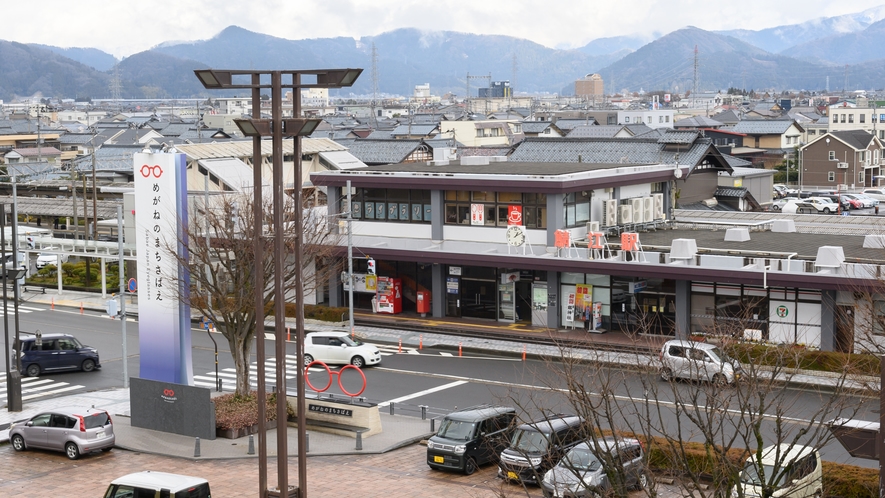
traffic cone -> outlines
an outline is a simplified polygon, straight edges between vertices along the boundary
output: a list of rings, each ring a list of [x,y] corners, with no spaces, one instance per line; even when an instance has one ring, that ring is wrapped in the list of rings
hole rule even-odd
[[[84,309],[83,304],[81,301],[80,309],[80,313],[81,315],[84,314]]]
[[[461,357],[462,355],[462,344],[463,343],[459,342],[458,356]]]

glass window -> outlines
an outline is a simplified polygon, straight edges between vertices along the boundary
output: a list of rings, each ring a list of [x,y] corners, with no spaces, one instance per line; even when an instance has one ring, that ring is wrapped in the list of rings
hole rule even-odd
[[[831,161],[835,160],[835,151],[829,151],[828,154],[828,160],[832,160]]]
[[[865,123],[865,114],[860,114],[859,117],[859,122],[861,123]]]
[[[834,182],[835,180],[835,172],[830,171],[829,173],[828,171],[828,181],[830,182]]]
[[[854,123],[854,114],[849,114],[848,117],[848,123]]]
[[[484,201],[495,202],[495,192],[477,191],[472,192],[472,200],[475,202]]]
[[[497,198],[498,202],[507,203],[513,204],[522,202],[522,194],[513,192],[500,192],[497,194],[498,200]]]

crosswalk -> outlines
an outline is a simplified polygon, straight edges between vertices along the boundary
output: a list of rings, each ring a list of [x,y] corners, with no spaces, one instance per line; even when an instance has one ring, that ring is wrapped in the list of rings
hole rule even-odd
[[[73,385],[62,381],[58,381],[44,377],[21,377],[22,391],[22,401],[26,401],[66,393],[70,393],[79,389],[85,389],[84,385]],[[0,372],[0,401],[5,401],[7,396],[8,386],[6,375],[4,372]]]
[[[218,377],[222,382],[222,391],[234,391],[236,384],[236,368],[225,368],[219,370]],[[194,386],[215,389],[215,371],[200,375],[194,375]],[[265,358],[265,381],[268,386],[274,386],[276,373],[276,358]],[[286,355],[285,362],[286,381],[295,379],[298,363],[295,355]],[[390,356],[399,353],[399,347],[395,346],[379,344],[373,344],[379,349],[381,356]],[[257,387],[257,362],[252,362],[250,370],[250,387]],[[421,354],[417,349],[402,348],[402,354]],[[322,372],[326,370],[318,367],[313,367],[308,372]],[[340,366],[330,366],[330,370],[337,370]]]
[[[18,309],[20,314],[25,313],[39,312],[46,311],[46,308],[41,308],[19,305]],[[15,311],[14,305],[10,302],[7,306],[7,312],[11,317]],[[4,307],[0,306],[0,316],[4,316],[3,308]]]

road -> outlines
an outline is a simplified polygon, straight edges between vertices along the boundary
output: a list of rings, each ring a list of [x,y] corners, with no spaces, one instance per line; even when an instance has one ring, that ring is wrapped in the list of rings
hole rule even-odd
[[[400,353],[396,345],[380,345],[383,357],[381,365],[366,369],[367,386],[363,397],[399,414],[419,416],[421,405],[425,406],[429,417],[439,417],[457,408],[486,403],[497,403],[515,406],[529,419],[544,411],[570,413],[578,411],[568,400],[562,362],[531,359],[527,361],[493,354],[466,354],[459,358],[456,352],[432,348],[417,350],[406,348]],[[99,348],[103,367],[100,371],[88,373],[77,372],[48,374],[39,378],[42,383],[32,391],[29,384],[39,379],[26,378],[23,384],[24,398],[61,395],[67,392],[95,390],[122,386],[121,322],[96,313],[57,309],[52,311],[31,306],[27,313],[20,313],[21,329],[72,333],[84,343]],[[634,412],[645,404],[647,398],[657,399],[659,430],[675,431],[677,419],[673,411],[673,401],[678,396],[683,398],[700,387],[689,383],[678,383],[673,391],[669,384],[658,381],[653,374],[606,368],[597,369],[590,365],[574,371],[583,393],[588,393],[588,403],[599,403],[604,398],[618,406],[618,415],[598,422],[603,427],[638,430],[642,425]],[[821,416],[816,411],[831,395],[798,389],[788,389],[781,394],[787,426],[798,429],[805,420]],[[215,385],[214,345],[206,331],[194,330],[192,335],[194,372],[196,383],[211,388]],[[233,390],[233,365],[226,342],[220,334],[213,334],[219,349],[219,372],[226,390]],[[851,459],[838,443],[832,442],[822,449],[822,456],[827,460],[871,467],[877,462]],[[138,357],[137,322],[127,322],[129,376],[138,376]],[[846,397],[846,406],[860,410],[856,418],[876,421],[872,400],[861,397]],[[358,375],[348,371],[342,381],[347,391],[356,392],[362,387]],[[295,352],[293,344],[287,344],[287,377],[295,379]],[[314,386],[324,386],[329,381],[325,372],[311,372],[310,379]],[[266,351],[273,352],[273,341],[266,341]],[[336,384],[328,392],[341,394]],[[5,393],[0,393],[0,404],[5,404]],[[271,366],[267,380],[273,382]],[[828,413],[826,419],[834,418],[837,413]],[[774,413],[773,406],[765,412]],[[728,416],[738,418],[733,411]]]

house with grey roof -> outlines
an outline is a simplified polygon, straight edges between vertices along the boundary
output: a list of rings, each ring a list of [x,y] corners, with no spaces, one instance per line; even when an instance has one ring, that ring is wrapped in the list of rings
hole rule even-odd
[[[408,139],[396,140],[392,139],[382,140],[366,138],[368,139],[343,139],[334,141],[346,148],[353,155],[367,165],[375,165],[412,162],[433,160],[433,149],[421,140],[412,140]]]
[[[795,149],[799,147],[805,131],[802,126],[791,119],[745,119],[733,126],[722,128],[727,130],[745,135],[744,146],[759,149],[764,149],[763,163],[766,168],[772,168],[784,160],[784,156],[793,153]]]
[[[878,177],[882,175],[883,152],[883,142],[876,136],[864,130],[848,130],[831,132],[819,137],[800,148],[800,183],[828,189],[851,188],[879,186]]]
[[[555,123],[543,121],[522,121],[522,131],[526,137],[561,137],[565,135],[565,133],[555,125]]]

